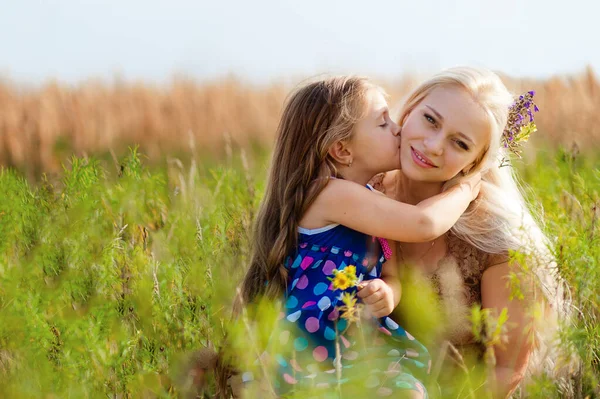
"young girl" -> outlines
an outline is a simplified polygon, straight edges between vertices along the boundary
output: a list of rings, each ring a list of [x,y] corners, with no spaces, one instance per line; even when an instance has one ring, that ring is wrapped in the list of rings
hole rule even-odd
[[[383,91],[365,79],[356,77],[336,77],[308,84],[289,97],[280,122],[266,193],[257,216],[251,262],[242,286],[242,299],[246,305],[255,302],[261,297],[284,300],[285,311],[282,316],[279,341],[292,350],[291,356],[275,355],[280,368],[273,385],[278,394],[294,392],[307,387],[330,389],[351,382],[374,390],[380,397],[401,391],[408,397],[426,397],[425,389],[417,378],[428,373],[430,362],[427,350],[388,316],[400,300],[400,286],[396,279],[395,267],[382,268],[382,264],[392,256],[386,241],[375,237],[383,237],[406,242],[419,242],[434,239],[449,230],[479,192],[480,175],[473,175],[468,181],[414,206],[398,202],[372,191],[367,183],[375,174],[400,168],[400,129],[390,118]],[[334,288],[331,282],[335,270],[343,270],[354,265],[359,282],[358,298],[375,317],[380,337],[375,343],[393,342],[393,347],[377,345],[349,335],[347,315],[340,311],[342,290]],[[376,363],[366,376],[356,365],[367,358]],[[355,293],[357,289],[351,287],[344,292]]]

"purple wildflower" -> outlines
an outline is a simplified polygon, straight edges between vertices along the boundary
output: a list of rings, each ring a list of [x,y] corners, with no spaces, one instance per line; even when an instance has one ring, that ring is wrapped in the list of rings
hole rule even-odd
[[[523,141],[527,141],[527,137],[520,134],[522,129],[529,129],[534,120],[533,112],[539,112],[539,109],[533,100],[533,98],[535,91],[531,90],[519,96],[519,98],[510,106],[507,124],[504,130],[502,143],[504,147],[508,149],[519,157],[521,152],[519,148]]]

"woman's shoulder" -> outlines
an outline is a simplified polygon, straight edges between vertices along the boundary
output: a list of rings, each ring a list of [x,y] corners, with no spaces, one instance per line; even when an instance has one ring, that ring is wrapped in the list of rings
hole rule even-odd
[[[507,253],[505,254],[488,254],[486,269],[493,266],[506,263],[509,261],[509,254]]]

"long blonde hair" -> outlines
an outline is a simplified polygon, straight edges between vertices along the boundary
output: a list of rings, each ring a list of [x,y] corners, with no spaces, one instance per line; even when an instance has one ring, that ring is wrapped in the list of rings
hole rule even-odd
[[[478,157],[467,175],[482,172],[484,181],[477,206],[472,206],[465,212],[452,229],[455,234],[467,242],[488,253],[501,253],[519,248],[520,243],[511,233],[511,228],[520,223],[521,218],[517,216],[515,211],[521,212],[526,210],[520,194],[515,185],[510,183],[515,180],[506,176],[508,169],[502,170],[494,165],[498,157],[504,156],[504,149],[500,147],[500,138],[507,120],[508,109],[514,99],[497,76],[491,72],[484,69],[466,67],[446,69],[424,82],[413,91],[402,108],[399,120],[400,125],[418,104],[437,87],[450,86],[459,87],[466,91],[484,111],[488,117],[491,135],[489,142]],[[466,175],[459,174],[445,183],[445,189],[458,184]],[[513,204],[507,204],[505,200],[507,193],[513,197]],[[501,189],[503,196],[497,196],[497,189]]]
[[[297,244],[297,227],[302,216],[328,182],[329,177],[337,175],[336,164],[328,153],[334,142],[351,140],[356,122],[366,113],[367,92],[372,89],[382,90],[363,77],[343,76],[324,79],[308,84],[291,94],[285,106],[277,131],[277,136],[265,194],[257,215],[252,242],[252,252],[251,261],[242,285],[242,298],[246,304],[253,301],[259,296],[278,298],[286,288],[287,272],[283,262]]]
[[[459,174],[445,183],[445,188],[458,184],[462,179],[470,174],[482,172],[482,185],[479,198],[466,211],[452,228],[451,232],[464,241],[487,253],[494,254],[506,254],[510,251],[516,251],[525,255],[531,266],[522,265],[531,271],[544,303],[543,328],[539,322],[536,326],[536,334],[538,349],[533,357],[538,366],[543,366],[549,372],[556,368],[557,359],[553,359],[546,351],[555,346],[554,339],[560,318],[567,317],[571,313],[565,295],[564,283],[558,273],[556,262],[552,256],[551,244],[543,232],[523,196],[512,167],[500,167],[501,160],[510,158],[508,153],[500,143],[507,120],[509,107],[515,100],[497,75],[487,69],[468,67],[457,67],[442,71],[418,86],[410,95],[401,110],[399,121],[400,125],[422,100],[437,87],[457,87],[465,90],[484,111],[488,117],[490,134],[489,142],[466,175]],[[544,352],[542,360],[534,358]]]

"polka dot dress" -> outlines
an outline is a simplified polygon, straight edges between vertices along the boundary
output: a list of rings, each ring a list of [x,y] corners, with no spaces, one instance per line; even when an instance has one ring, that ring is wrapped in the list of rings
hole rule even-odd
[[[384,258],[381,242],[341,225],[332,225],[320,229],[310,230],[299,228],[299,244],[296,253],[286,259],[289,279],[283,311],[280,315],[279,327],[276,337],[270,338],[278,344],[279,353],[269,353],[277,363],[279,371],[273,385],[279,394],[321,390],[328,395],[338,392],[345,387],[351,387],[357,396],[344,394],[344,397],[361,397],[355,390],[361,387],[370,395],[378,397],[393,396],[395,391],[414,390],[427,397],[426,390],[420,381],[428,374],[431,363],[427,349],[393,320],[387,316],[381,319],[361,320],[359,325],[346,321],[340,313],[339,307],[343,305],[340,298],[342,291],[334,289],[331,282],[335,269],[340,270],[354,264],[359,280],[368,280],[380,277]],[[343,292],[357,292],[354,287]]]

